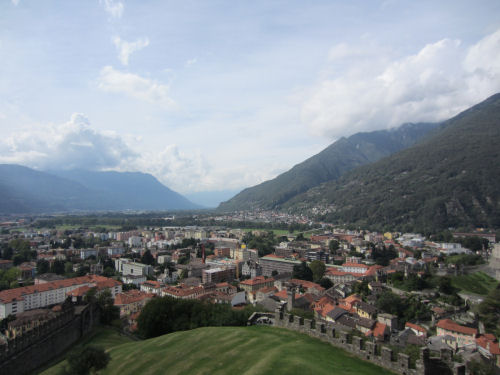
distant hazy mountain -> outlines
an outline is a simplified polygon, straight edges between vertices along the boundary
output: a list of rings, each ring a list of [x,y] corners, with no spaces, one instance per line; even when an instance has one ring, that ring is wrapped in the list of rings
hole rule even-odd
[[[500,94],[496,94],[483,102],[463,112],[442,124],[439,131],[416,145],[372,164],[358,168],[335,181],[328,182],[288,201],[286,208],[302,211],[312,207],[330,208],[330,213],[324,215],[323,219],[340,223],[347,223],[362,227],[394,228],[430,232],[451,227],[500,227]]]
[[[0,213],[33,213],[67,211],[127,210],[152,210],[191,209],[200,207],[163,185],[151,175],[142,173],[98,172],[79,170],[42,172],[18,165],[5,165],[0,165]]]
[[[345,173],[359,166],[371,163],[412,145],[424,137],[432,130],[436,128],[439,124],[425,123],[409,123],[394,129],[355,134],[347,138],[341,138],[316,155],[295,166],[288,171],[271,180],[262,183],[258,185],[244,190],[228,201],[221,204],[218,210],[225,211],[242,210],[260,208],[278,208],[294,197],[324,182],[334,180],[338,178]]]
[[[186,198],[195,203],[204,206],[208,208],[214,208],[218,206],[222,202],[227,200],[232,197],[240,191],[240,189],[236,190],[231,190],[209,191],[198,192],[187,194],[185,194]]]

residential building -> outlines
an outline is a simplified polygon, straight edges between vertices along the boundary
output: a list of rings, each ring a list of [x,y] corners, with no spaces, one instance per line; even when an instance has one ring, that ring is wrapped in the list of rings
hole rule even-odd
[[[125,284],[132,284],[138,287],[147,280],[146,276],[140,275],[123,275],[121,278],[122,282]]]
[[[96,275],[88,275],[80,277],[49,282],[18,288],[11,289],[0,291],[0,320],[11,314],[15,314],[26,311],[45,307],[64,302],[68,294],[74,290],[84,286],[90,288],[96,287],[101,290],[109,289],[113,297],[122,290],[122,284],[116,280]]]
[[[245,276],[252,278],[262,275],[262,268],[259,264],[254,261],[250,260],[246,260],[248,261],[245,261],[242,267],[242,275]]]
[[[214,282],[212,283],[217,283],[225,281],[232,281],[235,276],[235,268],[214,268],[210,269],[206,269],[202,270],[202,282],[205,283]]]
[[[86,259],[90,257],[91,256],[97,257],[98,253],[98,250],[96,249],[92,249],[88,248],[90,249],[81,249],[80,252],[80,258],[82,259]]]
[[[270,254],[259,259],[259,263],[262,268],[262,274],[265,276],[273,276],[273,270],[280,274],[283,273],[292,273],[294,265],[300,265],[301,263],[300,261],[292,259],[288,259],[274,255]]]
[[[156,295],[160,295],[161,294],[161,290],[164,286],[163,284],[158,281],[148,280],[141,284],[140,289],[142,291],[148,293],[152,293]]]
[[[119,258],[115,260],[115,269],[123,275],[140,275],[147,276],[153,274],[153,268],[152,266],[136,262],[126,258]]]
[[[117,294],[114,301],[114,305],[120,309],[120,317],[124,317],[142,310],[142,309],[148,301],[155,297],[154,294],[141,291],[137,290],[132,290]]]
[[[239,287],[247,292],[253,292],[265,287],[269,287],[274,286],[274,278],[267,278],[264,276],[258,276],[258,277],[240,282]]]
[[[456,339],[456,346],[459,348],[474,343],[478,333],[478,329],[462,326],[449,319],[442,319],[436,324],[437,332],[437,336],[444,336],[448,335]]]
[[[124,248],[122,247],[111,247],[107,249],[107,252],[108,256],[112,257],[118,255],[122,255],[124,252]]]

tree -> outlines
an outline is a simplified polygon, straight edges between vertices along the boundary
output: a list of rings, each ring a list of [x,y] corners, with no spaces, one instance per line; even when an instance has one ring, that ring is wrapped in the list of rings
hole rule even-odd
[[[43,259],[37,261],[37,273],[40,274],[48,273],[50,270],[50,266],[49,262]]]
[[[293,268],[293,273],[292,277],[298,279],[309,281],[313,281],[313,273],[309,267],[307,265],[305,261],[302,261],[300,265],[295,265]]]
[[[144,307],[138,319],[138,323],[139,333],[146,338],[154,337],[175,331],[192,329],[205,326],[239,326],[246,325],[249,317],[253,311],[251,309],[233,310],[229,304],[213,304],[195,300],[189,300],[177,299],[170,297],[162,297],[150,300]]]
[[[88,346],[74,350],[68,354],[67,359],[68,365],[62,370],[62,374],[86,375],[104,369],[108,364],[110,360],[110,355],[104,351],[104,349],[92,346]]]
[[[71,262],[68,262],[64,263],[64,274],[68,275],[69,274],[73,273],[73,264]]]
[[[17,266],[24,262],[25,262],[25,258],[20,254],[17,254],[13,256],[13,262],[14,266]]]
[[[467,365],[467,370],[468,368],[470,374],[473,375],[491,375],[495,374],[495,370],[494,370],[493,366],[490,365],[480,360],[471,360]]]
[[[324,277],[319,281],[319,286],[320,284],[323,288],[328,289],[332,287],[333,285],[332,281],[328,278]]]
[[[310,261],[309,268],[311,269],[313,276],[313,281],[315,282],[319,282],[323,276],[326,270],[326,267],[323,261],[315,260],[311,262]]]
[[[115,269],[111,267],[105,267],[103,271],[103,276],[107,277],[111,277],[115,275]]]
[[[14,252],[13,250],[10,246],[6,245],[5,246],[2,251],[2,258],[8,260],[10,260],[12,257]]]
[[[153,256],[150,251],[151,250],[147,250],[143,255],[141,258],[141,263],[144,264],[150,265],[154,265],[155,261],[154,257]]]
[[[339,242],[336,240],[331,240],[329,244],[329,248],[331,253],[336,253],[336,252],[339,248]]]
[[[102,292],[97,296],[97,303],[100,309],[100,319],[101,323],[106,325],[110,325],[114,320],[119,318],[119,311],[118,307],[114,306],[114,301],[111,294],[110,290],[106,290]]]
[[[376,307],[380,310],[384,312],[399,316],[401,316],[404,309],[403,302],[399,296],[389,291],[385,291],[381,293],[376,302]]]
[[[305,237],[304,237],[303,233],[300,233],[296,236],[295,241],[305,241]]]
[[[456,289],[452,286],[451,282],[451,278],[447,276],[443,276],[445,277],[440,277],[437,284],[438,284],[438,291],[441,293],[447,294],[449,295],[454,293]]]
[[[365,280],[361,281],[363,282],[356,282],[353,286],[353,292],[362,296],[366,296],[371,294],[371,292],[368,286],[368,282]]]
[[[61,275],[65,273],[65,262],[61,260],[55,260],[52,265],[51,270],[52,273],[55,273]]]

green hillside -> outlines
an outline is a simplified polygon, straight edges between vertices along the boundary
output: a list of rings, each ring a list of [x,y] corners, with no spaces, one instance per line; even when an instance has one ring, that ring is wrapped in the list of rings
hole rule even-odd
[[[102,374],[134,375],[139,374],[190,374],[256,374],[260,375],[271,374],[329,374],[341,375],[354,374],[388,374],[386,370],[352,356],[347,353],[317,339],[295,332],[277,328],[252,326],[253,327],[211,327],[173,333],[144,341],[134,342],[112,347],[109,351],[111,355],[111,362]],[[45,375],[53,374],[45,371]]]
[[[495,289],[498,284],[497,280],[488,275],[483,272],[476,272],[474,273],[465,275],[453,276],[451,280],[453,286],[461,291],[468,292],[481,295],[487,295],[490,291]]]
[[[116,346],[133,341],[128,337],[120,333],[114,328],[100,326],[94,329],[91,334],[90,334],[78,342],[74,348],[77,347],[91,345],[99,347],[108,350]],[[63,357],[57,358],[37,372],[42,375],[58,375],[61,368],[66,365],[66,362]]]
[[[409,123],[394,129],[355,134],[347,138],[341,138],[316,155],[295,166],[290,170],[273,179],[244,190],[228,201],[221,203],[218,210],[225,211],[243,210],[259,208],[276,208],[301,193],[326,181],[335,180],[345,173],[359,166],[373,162],[412,145],[425,136],[432,130],[436,128],[437,124],[420,123],[416,124]]]
[[[294,198],[286,207],[292,210],[304,210],[315,206],[329,207],[331,211],[321,218],[336,223],[346,223],[367,228],[381,229],[385,227],[403,230],[414,230],[426,233],[453,227],[483,227],[500,228],[500,186],[498,182],[500,174],[500,93],[443,123],[439,131],[418,144],[372,164],[354,170],[337,180],[322,185]]]

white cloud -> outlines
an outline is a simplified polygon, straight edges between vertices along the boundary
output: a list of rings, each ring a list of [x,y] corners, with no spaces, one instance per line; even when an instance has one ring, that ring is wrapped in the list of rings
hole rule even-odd
[[[367,53],[365,48],[341,44],[332,48],[329,54],[329,63],[318,84],[310,89],[303,103],[301,114],[302,121],[309,126],[313,134],[324,135],[333,138],[349,135],[359,131],[366,131],[397,126],[405,122],[430,121],[439,121],[450,117],[493,94],[500,91],[500,30],[468,48],[458,40],[445,39],[427,45],[416,54],[386,62],[386,54]],[[339,60],[349,59],[348,69],[341,74],[331,67],[338,67]]]
[[[17,6],[19,4],[20,0],[11,0],[12,4],[15,6]]]
[[[193,58],[186,61],[186,66],[188,67],[197,63],[197,58]]]
[[[137,158],[138,154],[128,147],[120,137],[113,133],[97,131],[90,126],[90,122],[83,114],[75,113],[68,122],[62,124],[40,126],[23,131],[19,131],[0,141],[0,162],[20,164],[39,169],[70,169],[77,168],[97,170],[116,168]]]
[[[115,93],[122,93],[134,98],[160,105],[162,107],[171,109],[175,107],[175,102],[169,97],[169,88],[167,85],[159,83],[153,80],[130,73],[119,71],[110,66],[106,66],[101,70],[98,82],[98,87],[103,91]]]
[[[133,42],[128,42],[124,40],[117,36],[115,36],[112,40],[114,44],[118,51],[119,55],[118,55],[120,62],[124,65],[128,65],[130,55],[133,53],[142,49],[149,45],[149,38],[141,38]]]
[[[109,14],[110,17],[115,18],[121,18],[123,14],[124,8],[124,7],[123,3],[119,1],[109,0],[99,0],[100,4],[104,6],[105,11]]]

